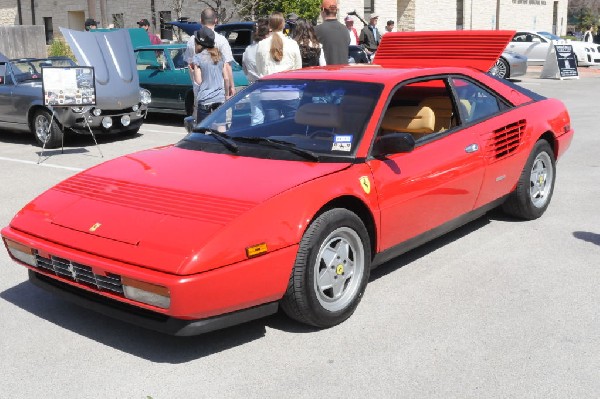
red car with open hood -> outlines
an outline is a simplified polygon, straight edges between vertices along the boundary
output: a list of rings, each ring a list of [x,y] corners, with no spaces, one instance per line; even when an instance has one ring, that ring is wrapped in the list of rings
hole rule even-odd
[[[485,73],[496,60],[514,33],[503,31],[391,33],[384,36],[373,65],[315,67],[267,76],[227,101],[176,144],[135,153],[103,163],[63,181],[26,205],[1,232],[11,258],[28,268],[31,282],[103,313],[170,334],[193,335],[271,314],[279,309],[300,322],[324,328],[339,324],[352,314],[364,294],[371,268],[501,206],[509,214],[526,219],[540,218],[550,203],[556,178],[556,161],[568,148],[573,135],[568,112],[560,101],[542,96]]]

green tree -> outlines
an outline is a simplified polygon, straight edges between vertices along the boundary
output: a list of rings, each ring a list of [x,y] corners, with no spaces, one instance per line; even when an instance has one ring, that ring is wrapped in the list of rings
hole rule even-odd
[[[280,11],[286,16],[290,13],[296,13],[299,17],[316,22],[320,12],[320,8],[321,0],[234,0],[234,6],[242,20],[255,20],[261,16],[266,16],[273,12]]]

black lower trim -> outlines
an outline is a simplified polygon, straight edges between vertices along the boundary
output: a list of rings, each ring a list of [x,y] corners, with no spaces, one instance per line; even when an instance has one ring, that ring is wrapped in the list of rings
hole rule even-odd
[[[444,224],[410,239],[377,254],[372,261],[373,268],[382,264],[425,243],[441,236],[466,224],[482,216],[489,211],[499,206],[505,201],[506,197],[502,197],[494,201],[448,222]]]
[[[193,336],[228,327],[271,315],[278,311],[278,302],[273,302],[239,311],[200,320],[184,320],[171,317],[105,297],[73,286],[29,269],[29,280],[35,285],[74,303],[102,314],[136,325],[163,333],[178,336]]]

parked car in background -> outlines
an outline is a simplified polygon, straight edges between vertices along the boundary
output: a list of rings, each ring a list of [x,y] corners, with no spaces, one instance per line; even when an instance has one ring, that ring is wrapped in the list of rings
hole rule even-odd
[[[0,53],[0,127],[18,131],[32,132],[38,145],[53,148],[60,146],[65,132],[70,132],[82,134],[89,134],[89,127],[96,134],[114,133],[131,134],[136,133],[144,120],[149,93],[138,93],[135,103],[125,108],[115,103],[105,103],[102,97],[96,97],[97,105],[93,107],[75,106],[69,107],[45,106],[42,84],[42,67],[69,67],[77,65],[70,59],[65,57],[43,58],[45,59],[27,58],[10,60]],[[111,123],[109,127],[105,118],[110,118]]]
[[[528,220],[542,217],[550,204],[556,179],[556,162],[570,146],[574,133],[565,104],[486,74],[513,35],[504,31],[460,31],[452,32],[392,32],[385,35],[372,65],[304,68],[265,76],[225,102],[175,145],[151,149],[117,158],[72,176],[26,204],[1,234],[11,258],[28,269],[31,283],[104,314],[170,334],[194,335],[273,314],[281,307],[293,320],[320,328],[333,327],[350,317],[362,300],[372,268],[479,217],[498,206],[512,216]],[[464,38],[475,34],[496,44],[474,46]],[[453,51],[440,58],[434,55],[453,42]],[[369,298],[384,304],[387,298]]]
[[[142,46],[135,49],[136,67],[139,78],[140,86],[150,91],[153,100],[149,106],[149,112],[161,112],[174,113],[191,116],[193,108],[193,97],[192,82],[185,57],[186,43],[177,44],[169,44]],[[232,64],[234,83],[237,91],[241,90],[248,85],[248,81],[240,65],[233,60]]]
[[[578,66],[590,66],[600,64],[600,53],[598,50],[598,46],[593,43],[589,43],[577,41],[568,41],[561,38],[548,32],[538,31],[517,31],[508,45],[505,50],[525,56],[529,65],[543,65],[545,61],[550,47],[553,43],[566,44],[572,45],[577,60]]]
[[[527,71],[527,57],[505,50],[489,71],[489,73],[500,78],[514,78],[525,75]]]

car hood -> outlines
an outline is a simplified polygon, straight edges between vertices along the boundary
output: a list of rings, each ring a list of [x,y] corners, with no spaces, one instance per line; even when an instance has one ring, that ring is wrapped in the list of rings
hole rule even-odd
[[[222,250],[226,252],[239,236],[223,238],[223,230],[229,231],[239,218],[246,217],[258,206],[264,207],[270,199],[285,191],[309,181],[349,167],[348,163],[315,163],[261,159],[200,152],[172,147],[164,147],[121,157],[78,174],[60,183],[27,205],[11,222],[12,227],[85,252],[169,273],[177,273],[183,269],[190,271],[189,263],[207,245],[215,245],[215,240],[226,241]],[[237,258],[229,254],[210,260],[210,265],[198,265],[193,272],[211,269],[244,260],[244,254],[242,250]]]
[[[446,66],[468,67],[487,72],[495,63],[514,35],[515,31],[507,30],[497,30],[493,31],[487,30],[460,30],[456,31],[428,31],[406,32],[391,32],[383,35],[372,63],[384,66],[404,68],[416,68]]]
[[[123,29],[105,32],[100,31],[84,32],[61,28],[61,32],[70,46],[80,66],[90,66],[94,67],[97,106],[101,108],[112,109],[121,109],[130,107],[139,102],[139,82],[133,49],[128,31]]]

